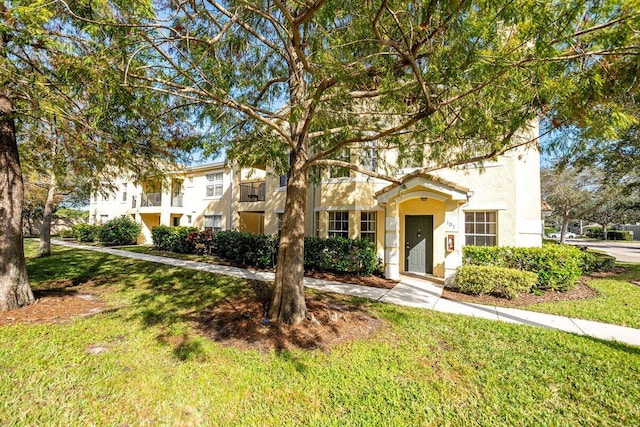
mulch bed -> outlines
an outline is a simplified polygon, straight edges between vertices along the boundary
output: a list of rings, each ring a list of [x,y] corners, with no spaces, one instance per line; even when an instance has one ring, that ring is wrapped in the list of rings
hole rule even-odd
[[[478,296],[465,294],[451,289],[443,289],[443,298],[458,301],[468,302],[487,305],[496,305],[506,307],[524,307],[535,304],[551,302],[577,300],[593,298],[599,295],[597,291],[588,286],[589,278],[582,277],[576,288],[566,292],[547,291],[540,295],[528,293],[519,294],[516,299],[510,300],[505,298],[488,295],[480,295]]]
[[[382,321],[367,314],[354,305],[348,303],[346,298],[332,295],[310,296],[306,298],[308,313],[307,319],[295,325],[269,322],[265,317],[267,307],[270,300],[270,292],[262,288],[254,295],[224,301],[199,314],[194,327],[200,334],[224,345],[242,349],[250,349],[264,351],[278,351],[298,349],[319,349],[326,352],[339,343],[360,339],[373,335],[386,324]],[[264,284],[257,282],[253,286],[268,288]]]
[[[68,289],[58,290],[33,291],[36,299],[36,303],[15,310],[0,312],[0,326],[17,323],[24,324],[61,323],[66,323],[75,317],[92,315],[104,311],[106,307],[94,294],[86,293]]]

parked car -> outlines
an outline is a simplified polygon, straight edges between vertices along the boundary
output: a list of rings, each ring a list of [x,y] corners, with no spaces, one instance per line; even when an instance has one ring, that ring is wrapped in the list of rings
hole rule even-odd
[[[548,234],[548,236],[549,238],[558,239],[561,237],[561,233],[559,232],[555,232]],[[573,239],[577,237],[576,236],[575,233],[570,232],[566,232],[565,234],[565,238],[569,239]]]

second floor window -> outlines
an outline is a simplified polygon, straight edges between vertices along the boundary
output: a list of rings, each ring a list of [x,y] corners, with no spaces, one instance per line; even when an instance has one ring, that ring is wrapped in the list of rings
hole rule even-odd
[[[207,182],[206,189],[206,197],[221,197],[223,192],[223,173],[213,173],[206,175]]]
[[[205,230],[212,230],[213,232],[217,232],[222,230],[222,215],[206,215],[204,216],[205,220],[205,227],[204,225]]]
[[[127,183],[123,183],[122,186],[122,202],[126,202],[127,200]]]
[[[328,233],[328,237],[338,237],[349,238],[349,211],[330,211],[329,214]]]
[[[350,177],[350,169],[343,167],[330,167],[329,174],[331,178]],[[349,163],[351,162],[350,153],[348,148],[343,148],[334,155],[334,159]]]

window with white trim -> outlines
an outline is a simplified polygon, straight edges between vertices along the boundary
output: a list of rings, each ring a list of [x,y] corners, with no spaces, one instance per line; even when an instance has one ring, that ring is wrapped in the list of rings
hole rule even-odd
[[[217,232],[222,230],[222,215],[204,215],[205,221],[204,229],[207,230],[212,230],[213,232]]]
[[[367,212],[363,211],[361,214],[360,231],[360,235],[361,239],[365,239],[370,241],[375,244],[376,240],[376,212]]]
[[[223,173],[218,173],[206,174],[207,183],[206,188],[206,197],[221,197],[223,193]]]
[[[330,211],[329,214],[328,233],[328,237],[338,237],[349,238],[349,211]]]
[[[122,186],[122,202],[127,202],[127,183],[123,183]]]
[[[497,211],[474,211],[474,212],[465,212],[465,241],[466,245],[485,246],[497,246]]]
[[[99,224],[106,224],[104,223],[108,222],[109,216],[105,214],[101,214],[100,216],[100,220]]]

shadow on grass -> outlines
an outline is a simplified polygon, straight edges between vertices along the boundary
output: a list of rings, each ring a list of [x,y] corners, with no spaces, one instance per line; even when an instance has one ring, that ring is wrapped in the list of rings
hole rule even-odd
[[[273,350],[282,358],[294,364],[291,350],[324,348],[344,340],[345,335],[357,338],[364,334],[353,331],[374,330],[372,318],[363,314],[361,310],[370,300],[312,293],[307,296],[307,305],[314,318],[298,325],[284,325],[265,321],[265,312],[271,297],[271,287],[265,283],[125,258],[103,253],[55,247],[53,257],[28,260],[30,272],[36,290],[56,292],[73,292],[78,289],[88,291],[90,287],[99,288],[99,293],[113,295],[122,308],[116,315],[129,322],[138,322],[145,328],[156,328],[158,343],[172,346],[175,357],[180,360],[199,359],[203,354],[203,337],[242,349]]]

